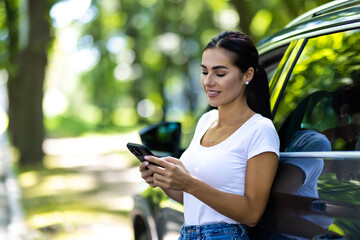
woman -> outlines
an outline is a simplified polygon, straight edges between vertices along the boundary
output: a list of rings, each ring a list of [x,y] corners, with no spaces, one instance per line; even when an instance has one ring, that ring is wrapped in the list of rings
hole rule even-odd
[[[184,208],[185,223],[180,231],[181,235],[179,239],[188,239],[194,237],[208,237],[205,239],[248,239],[246,226],[255,226],[260,219],[266,206],[278,163],[279,140],[272,122],[268,119],[270,115],[268,84],[264,70],[258,65],[258,52],[249,37],[239,32],[224,32],[213,39],[206,47],[203,53],[201,67],[201,83],[207,96],[210,105],[218,108],[202,115],[198,123],[191,144],[179,160],[171,157],[159,158],[146,156],[147,162],[140,163],[140,170],[143,178],[152,187],[159,187],[171,198],[183,204]],[[156,166],[150,163],[158,164],[162,167]]]

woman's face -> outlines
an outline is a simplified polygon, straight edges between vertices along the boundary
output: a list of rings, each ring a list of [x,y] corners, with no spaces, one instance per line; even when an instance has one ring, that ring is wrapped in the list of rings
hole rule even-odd
[[[231,55],[227,50],[220,48],[214,48],[205,50],[202,56],[202,62],[201,67],[202,71],[201,76],[201,82],[208,99],[210,106],[216,107],[229,104],[235,102],[243,97],[245,86],[245,82],[246,80],[238,67],[234,65],[232,60]]]

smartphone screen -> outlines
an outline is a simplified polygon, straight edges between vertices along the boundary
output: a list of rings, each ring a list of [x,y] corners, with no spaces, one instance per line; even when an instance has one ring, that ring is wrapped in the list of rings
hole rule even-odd
[[[140,144],[132,143],[128,142],[130,143],[127,143],[127,147],[141,162],[145,161],[144,156],[149,155],[155,156],[154,155],[146,146]]]

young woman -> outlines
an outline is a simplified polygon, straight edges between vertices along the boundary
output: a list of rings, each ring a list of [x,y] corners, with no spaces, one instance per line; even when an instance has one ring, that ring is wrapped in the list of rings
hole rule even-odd
[[[201,67],[201,83],[207,96],[210,105],[218,108],[205,113],[199,120],[191,144],[179,160],[172,157],[159,158],[146,156],[147,161],[140,164],[140,169],[143,179],[152,187],[160,187],[168,196],[184,205],[184,211],[185,223],[180,231],[181,235],[179,239],[187,239],[195,237],[208,237],[205,239],[248,239],[246,226],[255,226],[260,219],[266,206],[278,165],[279,139],[270,117],[270,111],[268,83],[264,70],[259,66],[257,50],[250,38],[244,34],[237,32],[224,32],[210,41],[203,53]],[[150,163],[156,163],[162,167],[156,166]]]

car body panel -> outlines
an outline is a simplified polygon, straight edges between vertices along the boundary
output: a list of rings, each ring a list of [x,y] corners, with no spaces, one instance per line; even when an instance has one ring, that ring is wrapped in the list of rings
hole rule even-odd
[[[352,29],[360,27],[360,1],[354,1],[359,3],[351,8],[347,8],[328,15],[321,15],[307,20],[303,22],[295,22],[282,30],[270,36],[265,38],[258,43],[258,50],[260,55],[275,48],[301,38],[307,38],[311,37],[341,30]],[[322,7],[317,11],[321,11]]]

